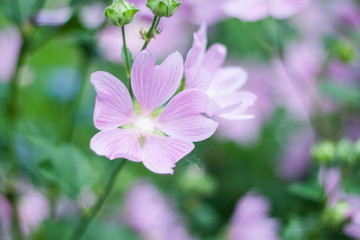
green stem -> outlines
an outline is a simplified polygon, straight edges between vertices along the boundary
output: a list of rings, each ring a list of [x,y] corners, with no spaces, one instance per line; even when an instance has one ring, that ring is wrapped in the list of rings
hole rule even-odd
[[[20,227],[20,221],[18,216],[17,199],[17,194],[13,183],[10,183],[7,190],[6,197],[9,201],[11,206],[12,211],[11,222],[12,223],[11,228],[12,238],[15,240],[23,240],[24,238],[23,234]]]
[[[125,57],[125,61],[126,71],[128,79],[130,79],[131,73],[130,61],[129,58],[128,51],[126,43],[125,30],[125,26],[121,26],[122,32],[123,45]]]
[[[115,168],[113,172],[108,181],[103,193],[97,201],[94,207],[91,212],[91,214],[89,217],[83,216],[79,223],[75,229],[70,239],[73,240],[80,240],[83,235],[90,224],[104,204],[109,195],[110,194],[118,175],[120,171],[123,167],[126,161],[125,159],[120,159],[122,160],[117,161]]]
[[[16,155],[16,147],[15,136],[18,113],[19,113],[18,99],[19,91],[20,68],[23,64],[25,60],[28,48],[27,41],[23,33],[23,44],[20,51],[18,61],[16,66],[15,73],[12,79],[10,84],[9,95],[7,99],[6,111],[7,129],[6,136],[7,134],[7,140],[8,158],[10,163],[10,167],[7,173],[8,184],[7,188],[7,192],[6,196],[10,203],[12,208],[12,233],[13,239],[18,240],[24,239],[19,224],[17,204],[17,194],[15,188],[15,184],[13,180],[17,175],[18,165]]]
[[[144,37],[145,37],[145,42],[141,50],[145,50],[149,43],[153,37],[153,33],[157,28],[161,18],[156,16],[154,16],[154,18],[152,22],[151,26],[147,33],[146,33]]]

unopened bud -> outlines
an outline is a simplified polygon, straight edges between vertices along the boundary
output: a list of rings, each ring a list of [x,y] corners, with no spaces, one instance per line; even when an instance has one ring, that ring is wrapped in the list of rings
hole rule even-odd
[[[112,5],[106,8],[105,13],[105,15],[114,25],[119,26],[123,26],[130,23],[133,19],[135,15],[139,10],[135,8],[136,7],[132,4],[124,0],[114,0]]]
[[[313,159],[320,163],[325,163],[329,162],[333,160],[335,156],[336,150],[335,151],[335,146],[332,142],[328,141],[324,141],[322,142],[316,143],[312,148],[312,155]]]
[[[324,213],[323,218],[324,220],[329,226],[334,227],[340,226],[342,224],[347,220],[347,213],[349,212],[350,208],[349,204],[347,202],[341,201],[334,205],[327,208]]]
[[[356,161],[356,155],[353,143],[350,140],[346,139],[341,139],[337,145],[336,150],[336,155],[337,157],[340,161],[352,164],[353,163]]]
[[[162,17],[171,17],[176,11],[179,7],[181,3],[174,0],[147,0],[146,6],[151,9],[151,10],[155,16]]]

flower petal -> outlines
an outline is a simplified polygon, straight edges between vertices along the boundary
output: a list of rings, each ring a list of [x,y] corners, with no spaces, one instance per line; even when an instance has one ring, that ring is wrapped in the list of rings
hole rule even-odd
[[[220,95],[227,95],[232,93],[240,89],[245,83],[247,78],[247,74],[245,70],[239,67],[224,67],[226,68],[222,68],[215,73],[213,77],[213,80],[207,91],[208,95],[212,97]]]
[[[132,161],[141,162],[141,149],[138,136],[131,130],[128,130],[116,128],[117,129],[105,130],[101,131],[94,136],[91,140],[90,147],[97,155],[105,156],[111,160],[118,158],[125,158]]]
[[[202,24],[199,29],[195,34],[194,32],[194,41],[192,47],[189,51],[186,58],[185,65],[185,69],[187,70],[193,67],[199,67],[201,64],[203,60],[205,53],[207,45],[207,28],[206,24]]]
[[[200,114],[205,112],[209,103],[209,98],[205,92],[197,89],[192,89],[181,92],[172,99],[170,101],[161,114],[154,120],[156,127],[171,137],[181,138],[192,142],[201,141],[211,136],[215,131],[218,125],[218,123]]]
[[[188,70],[185,70],[185,79],[186,89],[197,88],[195,89],[207,90],[209,87],[212,81],[213,77],[211,73],[211,72],[204,68],[192,68]]]
[[[208,50],[205,55],[204,58],[202,65],[202,66],[212,72],[214,72],[218,70],[223,64],[225,61],[227,53],[227,50],[225,46],[221,44],[217,43],[218,44],[213,44]]]
[[[173,174],[173,167],[175,167],[175,163],[181,159],[189,153],[194,149],[194,144],[185,140],[176,138],[160,136],[153,134],[146,139],[144,143],[142,155],[143,163],[145,167],[154,172],[160,174]]]
[[[132,77],[131,81],[133,92],[143,111],[143,114],[151,114],[151,112],[169,100],[171,96],[175,93],[180,84],[183,73],[183,60],[180,53],[176,52],[168,56],[161,65],[155,67],[155,59],[148,50],[143,50],[137,57],[134,62],[132,69]]]
[[[118,79],[112,75],[106,72],[96,72],[91,75],[91,82],[94,86],[97,94],[94,112],[94,123],[95,127],[101,130],[116,128],[122,125],[129,123],[130,119],[134,113],[132,100],[128,91],[124,84]]]
[[[256,97],[253,93],[244,91],[239,91],[241,92],[236,92],[232,94],[226,95],[216,98],[214,98],[217,103],[219,104],[222,109],[221,114],[218,115],[219,117],[232,120],[239,120],[253,118],[253,115],[249,114],[245,114],[245,113],[249,107],[253,105],[256,99]]]

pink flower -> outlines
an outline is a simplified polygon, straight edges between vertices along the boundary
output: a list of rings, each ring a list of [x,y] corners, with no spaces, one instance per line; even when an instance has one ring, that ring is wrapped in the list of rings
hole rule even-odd
[[[224,19],[226,16],[221,6],[224,0],[183,0],[181,5],[179,9],[179,15],[181,14],[183,18],[187,18],[187,21],[191,21],[194,24],[200,24],[204,22],[209,25],[212,25]]]
[[[72,13],[72,9],[69,7],[62,7],[64,8],[50,9],[45,9],[40,11],[37,15],[35,19],[35,22],[39,25],[44,25],[57,26],[62,25],[68,21],[71,17]]]
[[[0,233],[0,238],[6,240],[7,240],[11,239],[10,235],[11,227],[11,220],[12,210],[11,205],[5,196],[1,195],[0,196],[0,229],[2,229],[2,231]]]
[[[229,240],[276,240],[280,239],[277,233],[279,226],[278,222],[274,219],[268,218],[269,207],[269,203],[264,197],[249,193],[239,201],[234,212],[231,223],[229,228],[228,237]]]
[[[80,20],[85,27],[92,29],[97,28],[101,26],[105,20],[105,16],[104,11],[105,7],[103,3],[96,2],[96,3],[91,4],[82,8],[79,14]]]
[[[194,88],[204,90],[210,98],[209,106],[206,113],[210,116],[214,116],[215,115],[222,118],[236,120],[253,118],[253,116],[246,114],[247,108],[253,104],[256,98],[255,95],[249,92],[238,90],[246,83],[247,74],[241,67],[222,67],[226,57],[227,51],[225,46],[221,44],[214,44],[206,51],[207,40],[206,35],[206,25],[204,24],[200,27],[199,31],[194,34],[194,40],[193,45],[188,54],[185,63],[185,72],[186,88],[190,89]]]
[[[275,59],[273,62],[273,66],[276,74],[277,75],[274,81],[274,85],[279,104],[284,105],[295,118],[303,120],[309,120],[316,107],[316,103],[320,96],[317,90],[316,81],[321,70],[324,59],[324,54],[321,48],[316,41],[309,40],[292,45],[287,51],[283,60],[279,59]]]
[[[144,239],[153,240],[151,239],[162,240],[187,240],[191,239],[183,223],[181,218],[168,201],[157,188],[149,183],[140,181],[133,186],[127,194],[125,200],[124,219],[126,223]]]
[[[23,196],[21,197],[18,209],[19,216],[21,223],[21,227],[24,232],[28,234],[37,227],[38,227],[41,222],[47,218],[50,214],[50,205],[46,197],[42,193],[32,188],[25,191]]]
[[[91,81],[95,88],[97,95],[94,113],[94,125],[101,131],[92,138],[90,147],[94,152],[112,159],[123,157],[136,162],[142,162],[147,168],[156,173],[163,174],[172,174],[175,163],[193,150],[194,146],[193,142],[201,141],[211,136],[216,130],[218,123],[201,115],[205,110],[208,104],[208,97],[203,91],[194,89],[184,91],[174,96],[164,108],[161,107],[172,97],[179,87],[183,73],[183,61],[181,55],[176,52],[167,57],[161,65],[155,66],[155,59],[149,51],[145,50],[138,55],[133,64],[131,76],[131,84],[134,95],[137,100],[134,104],[124,84],[111,74],[104,72],[97,72],[91,75]],[[139,109],[133,108],[138,103]],[[160,107],[161,113],[157,115]]]
[[[311,164],[311,158],[310,154],[312,145],[315,139],[315,135],[313,131],[309,126],[298,131],[293,134],[285,145],[286,147],[284,152],[282,155],[282,161],[278,167],[278,171],[281,177],[291,181],[300,179],[304,177],[307,173]]]
[[[227,15],[238,18],[244,21],[256,21],[271,16],[275,18],[282,19],[290,17],[295,14],[304,9],[308,5],[311,0],[230,0],[224,3],[223,9]]]
[[[20,34],[16,28],[8,28],[0,31],[0,68],[0,82],[6,82],[10,81],[14,73],[17,63],[20,50],[22,43],[22,39]]]
[[[357,240],[360,240],[360,200],[359,196],[351,194],[345,193],[341,188],[341,182],[342,178],[340,169],[336,168],[333,168],[326,170],[323,168],[320,169],[319,178],[320,184],[324,187],[325,193],[327,196],[327,204],[330,208],[340,202],[345,202],[348,206],[348,210],[344,213],[344,217],[350,221],[345,225],[343,230],[345,234]]]
[[[217,134],[221,139],[227,140],[231,140],[239,142],[242,144],[252,144],[257,141],[262,129],[264,122],[269,119],[269,118],[273,112],[274,107],[270,97],[272,92],[269,85],[270,80],[272,80],[272,72],[266,67],[261,66],[255,68],[250,71],[248,83],[244,86],[244,90],[254,92],[257,97],[257,104],[249,109],[249,113],[257,117],[247,121],[239,120],[237,121],[220,118],[219,119],[220,124],[218,129]]]

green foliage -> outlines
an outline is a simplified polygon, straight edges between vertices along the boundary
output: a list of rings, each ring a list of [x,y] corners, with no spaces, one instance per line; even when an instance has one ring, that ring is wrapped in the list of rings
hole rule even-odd
[[[55,144],[48,141],[48,139],[36,136],[29,137],[29,139],[32,144],[40,150],[42,157],[38,160],[37,165],[38,170],[49,183],[57,183],[68,196],[75,199],[81,190],[82,187],[86,185],[92,185],[97,179],[98,175],[94,168],[90,165],[89,160],[80,150],[73,145],[65,144]]]

